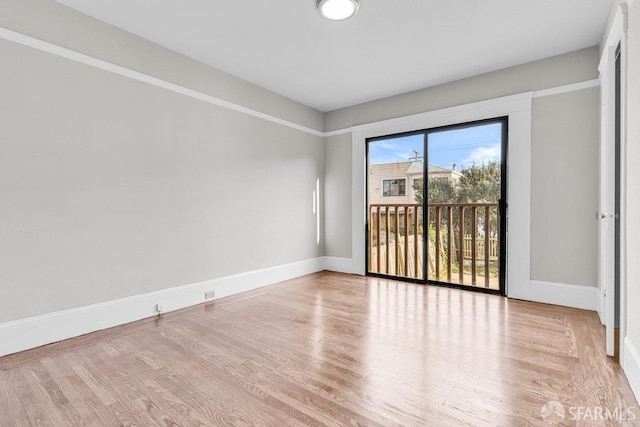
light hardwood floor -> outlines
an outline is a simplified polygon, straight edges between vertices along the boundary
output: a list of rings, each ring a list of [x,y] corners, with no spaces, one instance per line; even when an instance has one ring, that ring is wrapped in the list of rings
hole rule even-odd
[[[562,425],[639,425],[640,419],[623,423],[570,420],[569,407],[626,409],[639,407],[619,366],[604,354],[604,332],[594,312],[505,299],[499,296],[323,272],[240,295],[6,357],[0,359],[0,426],[132,425],[145,426],[243,425],[285,426],[304,425],[359,426],[411,425],[416,426],[546,426],[540,408],[551,399],[562,403],[568,409]]]

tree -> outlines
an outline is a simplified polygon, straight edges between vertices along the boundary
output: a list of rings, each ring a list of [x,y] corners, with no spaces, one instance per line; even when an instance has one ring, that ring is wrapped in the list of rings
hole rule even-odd
[[[458,201],[461,203],[496,203],[500,197],[501,167],[499,163],[494,161],[480,166],[475,165],[462,170],[462,176],[458,183]],[[482,229],[489,230],[492,236],[497,235],[497,211],[492,209],[488,220],[481,211],[478,223]],[[470,221],[467,226],[472,227]]]
[[[499,162],[490,162],[481,166],[472,166],[461,171],[462,175],[458,183],[458,202],[463,203],[476,203],[481,202],[492,203],[496,203],[500,195],[500,188],[501,170]]]
[[[444,207],[440,206],[431,206],[425,210],[429,240],[429,245],[434,245],[436,241],[436,230],[440,229],[440,253],[442,257],[450,256],[455,257],[453,261],[457,268],[469,273],[469,265],[458,265],[458,258],[461,249],[459,242],[461,234],[479,233],[481,237],[487,234],[494,239],[498,234],[498,213],[496,208],[490,209],[487,216],[485,207],[455,206]],[[428,204],[459,204],[496,203],[500,197],[501,168],[499,162],[490,162],[479,166],[475,165],[461,170],[461,176],[459,180],[455,181],[433,178],[429,179],[428,194]],[[413,181],[414,197],[416,203],[423,205],[423,179]],[[498,264],[492,261],[489,274],[493,277],[497,277]],[[451,246],[458,249],[450,255],[447,248]],[[452,233],[453,242],[448,242],[449,234]],[[463,222],[460,214],[463,210],[465,213]],[[431,278],[435,271],[430,270],[429,274]],[[438,217],[440,224],[436,224]],[[474,223],[474,215],[477,222]]]
[[[474,165],[461,171],[462,176],[456,184],[448,180],[433,178],[429,179],[428,198],[428,203],[496,203],[500,195],[500,190],[501,168],[499,162],[490,162],[480,166]],[[415,180],[413,187],[415,194],[415,202],[419,204],[423,204],[423,179]]]
[[[500,196],[500,190],[501,168],[499,162],[490,162],[479,166],[475,165],[462,169],[460,179],[456,182],[439,179],[429,179],[428,200],[429,204],[446,203],[496,203]],[[423,204],[423,180],[415,180],[414,186],[415,198],[416,203]],[[497,232],[497,211],[492,209],[489,218],[489,226],[490,234],[494,236]],[[457,208],[453,212],[453,225],[456,234],[459,230],[459,212]],[[486,218],[484,218],[484,209],[479,209],[478,214],[478,223],[482,229],[485,229]],[[465,231],[473,228],[472,217],[468,213],[465,217]],[[435,226],[434,211],[430,210],[429,215],[429,222]]]
[[[428,198],[428,203],[451,203],[455,202],[457,198],[455,186],[448,180],[444,179],[429,179]],[[423,204],[423,179],[419,179],[414,182],[413,188],[415,194],[414,198],[416,203]]]

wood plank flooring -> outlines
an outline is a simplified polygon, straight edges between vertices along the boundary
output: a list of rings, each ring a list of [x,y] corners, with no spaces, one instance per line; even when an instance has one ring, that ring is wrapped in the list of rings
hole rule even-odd
[[[640,411],[628,383],[618,364],[604,355],[604,331],[594,312],[505,299],[497,296],[326,272],[322,272],[240,295],[6,357],[0,359],[0,426],[121,426],[251,426],[398,426],[547,426],[540,409],[550,400],[561,402],[567,410],[561,425],[640,425]],[[635,409],[638,420],[571,419],[570,407]]]

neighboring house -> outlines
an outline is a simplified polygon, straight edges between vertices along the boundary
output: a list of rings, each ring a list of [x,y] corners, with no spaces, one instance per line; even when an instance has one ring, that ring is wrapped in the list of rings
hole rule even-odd
[[[415,203],[415,194],[414,185],[416,181],[422,179],[424,164],[422,160],[414,159],[406,162],[391,163],[372,165],[369,168],[369,204],[411,204]],[[463,175],[456,171],[456,164],[450,169],[434,165],[428,165],[428,172],[429,179],[441,180],[442,179],[453,182],[457,182]]]

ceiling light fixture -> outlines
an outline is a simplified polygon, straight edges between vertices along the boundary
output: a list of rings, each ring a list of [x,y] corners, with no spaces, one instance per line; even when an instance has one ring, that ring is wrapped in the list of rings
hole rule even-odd
[[[317,8],[322,16],[330,20],[339,21],[348,19],[355,15],[359,8],[359,0],[317,0]]]

